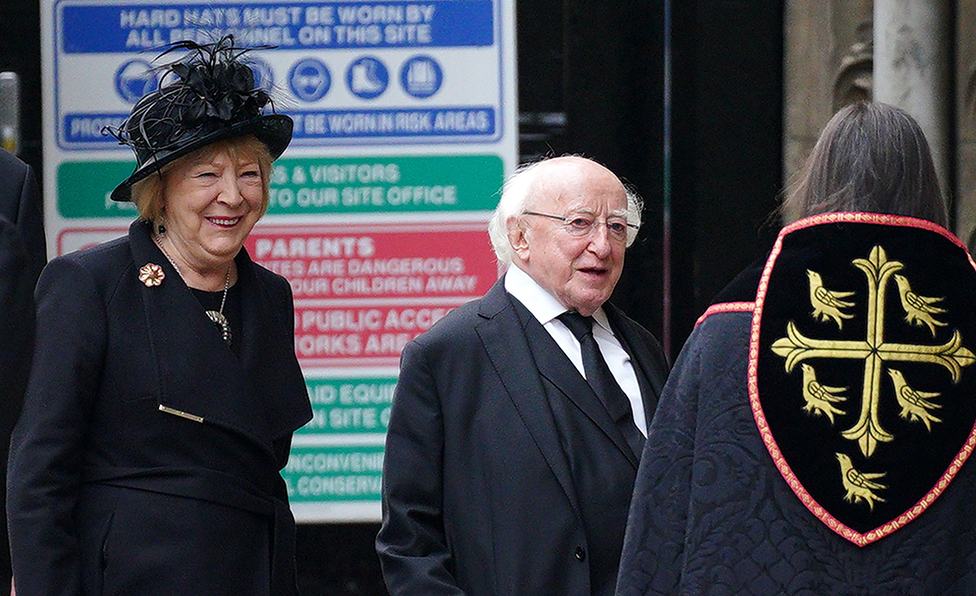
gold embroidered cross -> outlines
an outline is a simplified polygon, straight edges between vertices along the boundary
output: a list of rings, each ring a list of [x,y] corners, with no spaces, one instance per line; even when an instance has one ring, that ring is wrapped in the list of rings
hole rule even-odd
[[[938,364],[949,370],[953,382],[958,382],[962,367],[976,362],[976,355],[961,344],[962,340],[959,331],[955,329],[950,340],[943,345],[925,345],[886,343],[884,339],[885,306],[884,291],[892,275],[905,267],[900,261],[889,261],[882,246],[874,246],[868,259],[858,258],[851,262],[866,275],[868,286],[867,332],[864,341],[822,340],[808,338],[801,334],[791,320],[787,325],[787,336],[776,340],[772,345],[772,352],[786,358],[785,367],[788,373],[801,361],[813,358],[863,359],[865,363],[862,397],[859,419],[851,428],[841,433],[844,438],[857,442],[865,457],[872,455],[878,443],[891,441],[894,437],[881,426],[878,415],[880,387],[884,363],[895,361],[920,362]],[[932,316],[942,310],[930,308],[926,317],[919,316],[919,309],[906,305],[904,288],[902,295],[908,323],[927,324],[934,331]],[[899,281],[899,286],[905,286],[904,282]]]

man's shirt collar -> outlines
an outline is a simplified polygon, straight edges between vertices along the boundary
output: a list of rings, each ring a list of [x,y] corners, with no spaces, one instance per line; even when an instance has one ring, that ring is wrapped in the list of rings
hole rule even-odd
[[[508,267],[504,281],[505,290],[521,302],[538,321],[544,326],[568,310],[559,301],[544,289],[530,276],[513,263]],[[606,315],[602,306],[591,315],[597,323],[609,331],[610,326]]]

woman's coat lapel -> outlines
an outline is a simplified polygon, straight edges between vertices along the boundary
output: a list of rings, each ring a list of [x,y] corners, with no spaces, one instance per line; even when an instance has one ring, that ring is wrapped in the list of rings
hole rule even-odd
[[[290,400],[265,399],[261,396],[275,380],[252,376],[251,370],[267,370],[258,362],[269,355],[260,342],[265,325],[258,313],[262,312],[259,302],[268,299],[262,288],[252,287],[242,294],[242,329],[234,341],[240,341],[240,359],[236,356],[207,317],[199,302],[150,237],[148,224],[137,222],[130,228],[130,243],[136,270],[148,263],[160,265],[166,275],[159,286],[140,285],[151,353],[159,375],[160,405],[242,433],[269,447],[282,429],[281,412],[274,416],[265,406],[269,401],[287,404]],[[243,249],[238,258],[239,283],[257,285],[250,261]]]

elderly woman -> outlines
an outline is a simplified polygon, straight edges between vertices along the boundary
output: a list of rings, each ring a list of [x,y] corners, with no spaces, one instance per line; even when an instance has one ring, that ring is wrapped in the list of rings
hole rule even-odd
[[[639,468],[621,562],[617,595],[800,594],[919,595],[976,594],[976,464],[966,461],[976,441],[976,272],[963,243],[946,229],[947,216],[929,149],[920,126],[903,110],[882,104],[859,103],[843,109],[829,121],[784,205],[786,224],[767,258],[738,276],[706,311],[683,348],[663,392]]]
[[[210,45],[181,44],[190,54],[167,67],[172,74],[159,89],[141,99],[117,137],[136,152],[138,169],[111,194],[115,200],[135,202],[140,215],[125,238],[53,259],[44,270],[37,288],[38,316],[36,350],[23,412],[15,430],[9,466],[9,518],[15,587],[20,596],[63,594],[169,594],[283,595],[296,593],[293,520],[280,470],[287,461],[292,435],[311,415],[305,384],[293,348],[293,305],[288,281],[253,263],[241,246],[267,206],[271,162],[283,152],[291,138],[292,122],[287,116],[262,113],[269,96],[254,86],[254,75],[229,37]]]

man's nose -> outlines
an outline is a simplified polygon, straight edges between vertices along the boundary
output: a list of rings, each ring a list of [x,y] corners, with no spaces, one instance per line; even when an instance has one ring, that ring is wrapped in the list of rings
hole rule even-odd
[[[610,235],[609,229],[606,222],[595,221],[589,233],[589,243],[588,248],[598,256],[602,258],[608,255],[612,248],[612,244],[613,240]]]

